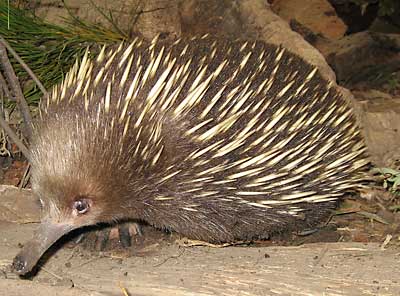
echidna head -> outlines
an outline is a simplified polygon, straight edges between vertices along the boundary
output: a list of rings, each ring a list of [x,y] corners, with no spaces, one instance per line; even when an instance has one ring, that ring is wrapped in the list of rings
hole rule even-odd
[[[86,136],[85,131],[90,127],[75,127],[69,122],[50,123],[41,126],[32,146],[32,176],[31,180],[33,193],[39,198],[42,206],[42,213],[41,224],[33,239],[26,244],[14,261],[14,267],[19,274],[25,274],[30,272],[40,258],[49,247],[61,237],[72,230],[101,222],[110,222],[122,218],[128,207],[122,203],[126,193],[127,170],[112,154],[106,157],[99,154],[104,150],[113,151],[104,146],[109,142],[99,142],[94,135]],[[135,210],[129,209],[130,213]],[[121,159],[122,164],[125,159]]]

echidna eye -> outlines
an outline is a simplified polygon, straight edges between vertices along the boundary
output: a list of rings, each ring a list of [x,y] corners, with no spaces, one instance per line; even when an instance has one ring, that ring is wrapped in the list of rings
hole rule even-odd
[[[86,213],[89,209],[89,203],[87,199],[79,199],[74,202],[73,207],[77,212],[78,214],[82,214]]]

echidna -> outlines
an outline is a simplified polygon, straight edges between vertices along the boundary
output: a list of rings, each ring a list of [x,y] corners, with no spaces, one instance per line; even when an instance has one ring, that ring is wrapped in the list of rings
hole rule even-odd
[[[205,36],[173,42],[136,40],[126,45],[104,47],[94,60],[89,60],[87,53],[81,62],[77,62],[61,84],[54,88],[49,98],[41,104],[40,120],[35,124],[35,135],[32,147],[32,188],[43,204],[43,220],[35,238],[28,243],[14,260],[14,267],[20,275],[29,272],[44,252],[57,240],[69,231],[83,226],[126,219],[142,220],[156,227],[175,231],[190,238],[213,242],[229,242],[265,237],[274,232],[307,227],[315,224],[327,215],[344,193],[356,189],[364,177],[366,159],[364,143],[355,119],[346,101],[331,84],[321,78],[317,69],[284,48],[261,42],[227,41]]]

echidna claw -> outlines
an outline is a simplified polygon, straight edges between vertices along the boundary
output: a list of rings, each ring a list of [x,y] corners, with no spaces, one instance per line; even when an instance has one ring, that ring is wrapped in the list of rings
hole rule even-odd
[[[102,251],[109,249],[117,248],[121,248],[125,249],[132,246],[132,236],[138,235],[141,236],[142,234],[141,225],[137,223],[130,222],[126,222],[115,225],[101,226],[85,232],[78,236],[78,237],[75,241],[76,244],[81,244],[83,248],[91,250]]]

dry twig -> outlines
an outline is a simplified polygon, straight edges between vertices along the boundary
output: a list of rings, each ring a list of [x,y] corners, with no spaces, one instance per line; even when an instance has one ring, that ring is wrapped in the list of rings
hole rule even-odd
[[[2,38],[0,36],[0,60],[3,67],[4,72],[10,88],[12,89],[17,103],[24,119],[24,123],[26,128],[26,131],[28,140],[31,139],[32,133],[32,120],[28,105],[24,97],[18,78],[17,78],[10,62],[8,58],[6,48],[1,41]],[[19,147],[21,146],[16,143]]]
[[[26,146],[24,144],[19,138],[16,134],[11,128],[5,120],[0,116],[0,126],[7,134],[17,146],[25,157],[29,160],[30,160],[30,153]]]
[[[8,43],[4,38],[0,36],[0,43],[4,44],[3,45],[13,56],[20,64],[29,75],[35,82],[40,89],[46,98],[48,95],[48,93],[46,89],[37,77],[29,67],[21,58],[16,52]]]

